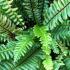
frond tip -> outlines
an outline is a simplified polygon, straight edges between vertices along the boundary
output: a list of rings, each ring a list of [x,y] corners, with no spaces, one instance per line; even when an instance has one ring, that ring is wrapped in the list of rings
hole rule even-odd
[[[50,56],[46,56],[46,58],[43,62],[43,64],[46,70],[53,70],[53,62],[51,57]]]

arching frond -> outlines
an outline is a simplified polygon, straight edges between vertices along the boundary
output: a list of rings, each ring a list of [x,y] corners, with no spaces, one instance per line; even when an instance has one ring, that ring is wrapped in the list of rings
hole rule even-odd
[[[23,20],[21,15],[18,14],[17,9],[18,8],[13,8],[12,9],[11,4],[13,0],[10,1],[6,0],[0,0],[0,12],[9,18],[14,22],[12,23],[20,24],[18,23],[23,24],[24,24]]]
[[[29,20],[29,19],[37,23],[41,24],[43,21],[43,15],[45,10],[48,6],[48,2],[50,1],[46,0],[33,0],[35,1],[31,0],[21,0],[23,1],[18,0],[14,0],[13,3],[14,5],[12,6],[15,6],[19,8],[19,12],[22,14],[25,19]],[[15,4],[16,2],[16,6]],[[20,8],[20,6],[21,6],[21,7]],[[23,15],[23,13],[24,13],[24,14]]]
[[[41,55],[44,55],[40,49],[39,51],[37,51],[28,58],[26,58],[28,59],[21,62],[23,63],[17,64],[16,64],[12,61],[7,61],[0,63],[0,69],[2,70],[6,69],[4,70],[13,70],[11,69],[16,70],[33,70],[42,69],[40,67],[42,60],[44,57],[41,57]]]
[[[70,24],[70,21],[68,20],[67,20],[63,22],[64,23],[60,25],[53,30],[52,29],[52,33],[51,31],[53,37],[55,38],[53,39],[60,40],[69,40],[70,42],[70,26],[69,28]]]
[[[21,56],[23,56],[27,53],[28,49],[30,49],[31,46],[32,48],[33,42],[32,38],[28,35],[19,35],[21,36],[17,36],[16,38],[18,41],[17,40],[14,52],[14,61],[15,61],[19,60]]]
[[[47,25],[48,29],[53,30],[51,29],[55,29],[53,28],[60,24],[64,22],[63,21],[67,19],[67,17],[70,17],[69,11],[70,9],[70,0],[56,0],[58,1],[54,1],[52,5],[51,3],[51,7],[50,5],[49,9],[47,9],[44,17],[45,17],[45,21],[43,23]]]
[[[4,60],[8,60],[12,58],[13,58],[13,51],[15,44],[13,42],[9,42],[9,43],[6,44],[8,45],[0,45],[0,61]]]
[[[11,21],[5,16],[1,14],[0,15],[0,33],[4,32],[13,33],[15,29],[15,25],[11,23]]]

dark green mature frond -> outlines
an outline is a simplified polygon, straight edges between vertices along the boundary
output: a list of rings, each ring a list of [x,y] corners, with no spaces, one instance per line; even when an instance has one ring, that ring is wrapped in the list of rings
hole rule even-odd
[[[49,0],[38,0],[38,5],[41,16],[40,15],[41,19],[41,22],[43,22],[44,17],[43,16],[46,10],[47,7],[48,9]]]
[[[64,59],[65,66],[67,70],[70,70],[70,65],[69,67],[70,63],[70,58],[69,57]]]
[[[45,21],[43,23],[47,25],[47,26],[50,30],[55,29],[53,28],[60,24],[64,22],[63,21],[67,19],[67,17],[70,17],[69,11],[70,9],[70,0],[56,0],[58,1],[54,1],[52,5],[51,3],[51,7],[50,5],[49,9],[47,9],[44,17],[45,17]]]
[[[38,50],[28,58],[21,63],[19,64],[15,64],[15,63],[11,61],[7,61],[0,63],[0,69],[3,70],[13,70],[11,69],[16,70],[35,70],[40,69],[40,64],[41,66],[42,59],[44,59],[44,56],[42,58],[41,55],[45,55],[41,52],[43,51],[39,50]]]
[[[17,70],[21,69],[22,70],[26,70],[24,69],[31,70],[35,70],[40,69],[40,66],[42,62],[42,59],[45,58],[40,56],[44,54],[43,53],[42,51],[36,51],[36,53],[32,54],[31,57],[27,58],[27,60],[22,62],[23,63],[19,66],[13,69]]]
[[[46,0],[23,0],[21,1],[19,0],[15,0],[13,1],[14,5],[15,6],[19,8],[19,12],[22,14],[24,18],[28,20],[30,19],[31,20],[37,22],[35,23],[40,23],[41,24],[43,20],[43,15],[46,8],[47,6],[48,8],[48,2],[50,1]],[[16,3],[16,5],[14,4]],[[27,19],[28,17],[29,19]],[[24,14],[23,15],[23,13],[24,13]]]
[[[23,20],[21,15],[18,14],[17,9],[18,8],[13,8],[12,9],[11,4],[13,0],[10,1],[6,0],[0,0],[0,12],[4,15],[11,19],[14,23],[18,24],[21,23],[19,24],[24,24]]]
[[[0,45],[0,61],[4,60],[8,60],[12,58],[13,58],[13,51],[15,44],[13,42],[9,42],[9,43],[6,44],[8,45]]]
[[[49,0],[39,0],[40,2],[39,1],[40,5],[40,10],[42,10],[41,12],[42,16],[45,12],[47,8],[48,10],[49,6]]]
[[[11,61],[5,61],[4,63],[4,61],[0,63],[0,70],[12,70],[12,67],[15,67],[13,62]]]
[[[21,13],[25,20],[26,19],[32,21],[34,20],[34,22],[39,23],[41,24],[43,21],[43,15],[45,11],[48,6],[49,1],[47,0],[33,0],[35,1],[31,0],[26,0],[28,1],[24,0],[20,1],[21,0],[13,0],[13,7],[16,6],[14,7],[18,7],[19,13]],[[23,15],[23,13],[24,13],[24,14]]]
[[[13,33],[15,29],[15,25],[13,24],[12,23],[7,17],[1,14],[0,15],[0,33],[4,32]]]
[[[69,40],[70,42],[70,21],[68,20],[67,20],[62,23],[64,24],[59,25],[59,26],[52,30],[52,32],[51,32],[53,37],[55,38],[53,39],[60,40]]]

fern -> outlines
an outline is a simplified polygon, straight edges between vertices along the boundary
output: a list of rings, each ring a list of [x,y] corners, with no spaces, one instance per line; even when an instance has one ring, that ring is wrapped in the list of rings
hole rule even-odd
[[[70,70],[70,62],[69,64],[70,58],[70,11],[70,0],[36,0],[0,0],[0,70]]]
[[[32,47],[33,44],[32,39],[32,38],[27,35],[22,35],[15,38],[19,41],[16,42],[16,46],[14,52],[14,61],[18,61],[16,60],[20,59],[20,57],[25,55],[25,52],[26,54],[28,50],[31,46]],[[27,43],[28,43],[28,44],[27,45]]]
[[[12,42],[8,42],[10,43],[7,43],[6,47],[5,45],[0,45],[0,61],[4,60],[8,60],[12,58],[13,58],[13,53],[14,45],[16,45]]]
[[[52,70],[53,69],[53,65],[50,55],[51,52],[49,45],[50,45],[52,40],[51,40],[51,38],[48,33],[46,33],[46,30],[44,26],[43,27],[36,26],[34,27],[34,32],[37,37],[40,37],[40,40],[42,45],[42,49],[45,52],[46,55],[46,60],[44,60],[43,64],[44,64],[44,67],[46,68],[46,70]],[[46,67],[46,64],[47,64],[47,67]],[[48,63],[50,63],[48,64]],[[48,62],[49,61],[49,62]]]
[[[48,2],[49,2],[48,0],[35,0],[34,2],[33,0],[22,0],[21,2],[20,0],[16,1],[14,0],[13,4],[14,3],[14,7],[16,2],[16,6],[18,6],[20,14],[21,13],[23,16],[26,19],[29,21],[30,19],[36,23],[42,23],[43,20],[43,15],[45,10],[45,7],[48,7]],[[19,3],[18,5],[17,3]],[[24,14],[22,14],[23,12]],[[20,8],[21,5],[21,8]],[[24,10],[22,11],[22,10]],[[25,14],[25,15],[24,15]]]
[[[70,5],[70,1],[68,0],[61,0],[57,1],[54,1],[53,5],[52,3],[49,9],[47,9],[45,15],[47,15],[43,17],[45,17],[45,21],[43,23],[47,25],[47,27],[51,30],[55,28],[53,27],[55,27],[61,23],[63,23],[63,21],[67,19],[68,15],[70,17],[69,11]]]
[[[69,25],[70,21],[68,20],[69,21],[64,21],[64,23],[57,27],[52,31],[52,35],[56,38],[55,39],[61,40],[59,39],[65,39],[65,40],[69,39],[70,35],[69,36],[70,30],[69,32],[70,28]],[[55,32],[55,33],[54,34],[54,32]]]
[[[12,22],[8,19],[7,18],[7,17],[1,14],[0,19],[0,23],[1,21],[0,26],[0,32],[6,32],[6,31],[10,33],[12,33],[15,29],[15,25],[10,23]]]
[[[11,4],[13,0],[10,1],[6,0],[1,0],[0,3],[0,12],[5,15],[13,21],[14,23],[19,24],[19,23],[24,24],[23,20],[21,15],[18,15],[17,8],[13,8],[12,9]]]
[[[41,44],[44,46],[42,47],[44,52],[47,54],[50,54],[50,47],[47,46],[50,44],[51,40],[50,36],[46,33],[45,27],[43,27],[35,26],[34,30],[35,36],[39,37],[38,38],[40,37]],[[42,31],[41,32],[41,30],[42,30]],[[47,35],[47,36],[46,37],[46,35]]]
[[[47,56],[45,60],[43,62],[44,66],[46,70],[52,70],[53,68],[53,64],[52,60],[50,56]]]
[[[0,35],[0,42],[3,43],[9,40],[10,38],[6,35],[8,34],[3,33],[1,34]]]
[[[1,69],[1,70],[5,70],[3,69],[8,70],[13,70],[11,69],[16,70],[25,70],[23,69],[32,70],[34,69],[35,70],[39,69],[41,61],[41,59],[45,58],[40,56],[43,55],[41,50],[37,51],[36,50],[36,54],[35,52],[31,57],[27,58],[27,60],[22,62],[22,63],[14,65],[16,64],[11,61],[2,62],[0,65]]]

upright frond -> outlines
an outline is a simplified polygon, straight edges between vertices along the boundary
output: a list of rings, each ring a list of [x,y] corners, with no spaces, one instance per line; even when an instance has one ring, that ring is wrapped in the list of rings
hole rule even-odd
[[[44,26],[40,27],[37,25],[34,27],[34,33],[36,37],[37,35],[38,39],[39,37],[42,45],[42,47],[41,47],[43,51],[46,55],[45,60],[43,62],[44,66],[46,70],[52,70],[53,68],[53,63],[50,55],[51,51],[50,45],[52,40],[52,38],[51,38],[49,33],[46,32],[46,28]],[[46,66],[47,64],[47,68]],[[51,66],[51,67],[50,68],[50,66]]]
[[[41,18],[40,15],[41,15],[38,8],[38,2],[40,1],[36,0],[23,0],[23,4],[24,10],[27,14],[27,17],[33,20],[37,23],[40,23],[41,22]]]

